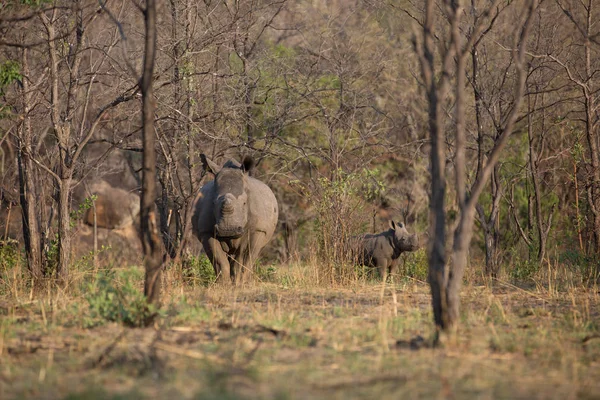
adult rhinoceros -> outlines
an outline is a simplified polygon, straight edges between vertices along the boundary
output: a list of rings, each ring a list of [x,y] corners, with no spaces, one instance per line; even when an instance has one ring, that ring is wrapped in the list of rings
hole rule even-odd
[[[248,175],[254,166],[254,160],[250,157],[245,157],[241,165],[235,161],[229,160],[220,168],[202,153],[201,158],[205,169],[215,175],[215,179],[205,184],[202,188],[196,202],[192,220],[194,232],[202,244],[207,255],[211,261],[218,281],[242,282],[245,270],[253,270],[253,264],[262,248],[269,242],[276,228],[278,217],[278,203],[273,193],[267,185]]]

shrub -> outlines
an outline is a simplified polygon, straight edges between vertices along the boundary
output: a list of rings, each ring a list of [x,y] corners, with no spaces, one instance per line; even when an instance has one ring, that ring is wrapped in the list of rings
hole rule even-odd
[[[255,264],[255,274],[259,281],[266,282],[275,282],[277,278],[277,268],[271,265],[267,266],[261,264],[257,261]]]
[[[588,255],[576,250],[567,250],[560,255],[559,259],[560,263],[564,264],[577,276],[584,282],[588,284],[597,282],[600,278],[600,259],[596,256]]]
[[[532,260],[527,260],[523,261],[517,260],[517,261],[510,270],[509,273],[510,278],[515,281],[526,281],[531,280],[534,276],[539,270],[540,266],[539,262]]]
[[[405,257],[404,262],[399,268],[401,275],[417,279],[423,281],[427,281],[428,275],[428,268],[429,268],[427,252],[425,248],[422,248],[414,252],[410,252],[406,253]]]
[[[29,283],[30,277],[25,267],[26,263],[24,256],[19,247],[19,242],[12,240],[7,240],[5,241],[0,241],[0,296],[4,296],[11,292],[16,287],[12,285],[19,283],[25,285]]]
[[[330,177],[321,177],[306,185],[299,184],[301,192],[309,198],[315,210],[316,215],[313,221],[313,230],[316,248],[315,254],[325,279],[335,281],[341,278],[350,278],[355,276],[354,265],[356,261],[353,251],[353,244],[356,235],[362,232],[369,222],[368,217],[368,202],[381,195],[385,190],[383,184],[379,178],[379,171],[364,169],[350,174],[338,168]]]
[[[146,303],[145,296],[138,286],[144,279],[144,273],[140,269],[130,268],[117,271],[113,270],[102,271],[98,273],[92,283],[88,284],[86,298],[89,305],[89,317],[84,321],[84,325],[88,327],[100,324],[104,321],[113,321],[136,327],[142,326],[148,317],[159,312],[155,307]]]
[[[3,272],[11,270],[21,265],[23,260],[21,252],[19,248],[19,242],[11,240],[7,240],[5,241],[0,241],[0,271]]]
[[[215,282],[216,278],[213,266],[206,254],[203,253],[199,256],[190,255],[183,259],[181,266],[182,270],[182,279],[188,283],[192,283],[199,284],[203,286],[207,286]]]

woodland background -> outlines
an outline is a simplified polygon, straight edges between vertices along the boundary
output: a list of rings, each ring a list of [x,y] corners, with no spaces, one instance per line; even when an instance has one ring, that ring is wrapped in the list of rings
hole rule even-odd
[[[600,391],[600,290],[600,200],[599,109],[600,3],[594,0],[440,1],[319,0],[0,0],[0,398],[138,399],[147,398],[231,399],[354,398],[597,398]],[[190,231],[193,200],[207,176],[199,159],[202,152],[218,163],[251,155],[259,162],[254,175],[271,186],[279,202],[280,222],[274,238],[261,255],[250,282],[242,286],[215,285],[213,268]],[[391,217],[422,237],[423,249],[402,256],[399,275],[383,281],[348,257],[349,240],[359,233],[385,230]],[[156,151],[157,198],[154,206],[141,170],[150,148]],[[157,33],[155,66],[149,61],[151,31]],[[154,212],[160,233],[150,228]]]
[[[429,150],[427,106],[415,42],[424,10],[419,2],[339,1],[172,1],[159,3],[155,86],[159,195],[157,202],[165,244],[172,259],[198,253],[198,243],[189,230],[192,201],[205,176],[199,156],[202,152],[219,161],[250,154],[258,160],[257,176],[272,187],[280,204],[280,228],[264,257],[266,262],[277,263],[313,257],[334,262],[343,255],[345,239],[360,232],[385,230],[389,217],[405,221],[411,230],[428,237]],[[81,217],[94,203],[83,188],[100,178],[133,194],[140,189],[141,143],[140,95],[137,87],[143,55],[143,22],[136,1],[30,1],[4,1],[0,7],[1,196],[4,239],[14,239],[26,245],[30,272],[35,276],[69,273],[74,247],[78,258],[90,251],[91,240],[79,245],[90,234]],[[596,24],[598,3],[546,0],[537,7],[528,43],[526,93],[518,113],[514,132],[479,201],[471,258],[484,275],[507,274],[516,279],[530,279],[546,262],[559,265],[589,283],[597,279],[600,244],[600,168],[598,152],[600,27]],[[473,180],[499,135],[514,102],[515,68],[511,55],[516,20],[524,14],[524,3],[498,3],[494,17],[468,58],[466,83],[467,180]],[[126,260],[126,250],[139,245],[134,230],[110,242],[110,232],[98,234],[110,244],[114,260]],[[451,92],[443,103],[449,152],[445,169],[453,171],[453,96]],[[484,6],[474,2],[466,6],[461,29],[468,33]],[[449,226],[453,222],[458,206],[451,184],[446,207]],[[436,46],[443,47],[443,23]]]

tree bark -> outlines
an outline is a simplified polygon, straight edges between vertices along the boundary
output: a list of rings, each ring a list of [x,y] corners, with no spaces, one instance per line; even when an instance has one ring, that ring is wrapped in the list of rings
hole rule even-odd
[[[498,257],[499,239],[499,233],[498,218],[500,207],[500,201],[502,198],[502,189],[500,185],[498,166],[496,166],[491,177],[491,185],[492,205],[488,217],[480,204],[477,204],[476,208],[483,231],[484,237],[486,259],[485,264],[485,274],[493,278],[497,278],[500,268]]]
[[[590,186],[591,200],[591,208],[593,216],[593,224],[594,236],[595,252],[600,253],[600,193],[600,159],[598,146],[594,123],[593,124],[594,112],[593,95],[584,89],[585,103],[585,110],[586,138],[588,143],[588,147],[590,151],[591,165],[592,169]]]
[[[31,95],[29,91],[29,77],[28,48],[23,48],[21,61],[23,70],[22,87],[22,122],[19,128],[17,157],[18,165],[20,203],[22,211],[22,221],[23,235],[27,259],[28,268],[36,284],[45,275],[42,267],[42,251],[40,231],[40,222],[36,210],[38,206],[38,198],[33,178],[33,162],[32,157],[33,151],[31,122],[29,114],[31,105],[30,103]]]
[[[539,162],[539,157],[536,153],[534,142],[534,138],[533,111],[535,107],[536,100],[535,98],[533,106],[529,103],[528,106],[527,131],[529,148],[529,161],[533,192],[535,219],[538,249],[537,250],[537,262],[541,264],[544,259],[546,251],[548,233],[551,227],[552,214],[554,210],[551,211],[548,217],[548,221],[546,227],[544,225],[542,206],[542,196],[539,178],[538,166]],[[531,96],[528,96],[528,103],[531,101]],[[543,132],[544,128],[542,125],[541,131]]]
[[[441,126],[442,122],[439,98],[443,99],[445,94],[440,95],[440,88],[435,80],[434,47],[433,29],[434,25],[434,1],[430,0],[426,2],[425,17],[423,27],[424,33],[421,57],[422,72],[427,88],[429,127],[431,143],[431,153],[430,157],[431,169],[431,191],[430,206],[431,216],[430,225],[433,241],[429,256],[429,271],[428,278],[431,289],[435,324],[440,329],[446,329],[448,323],[445,311],[447,307],[446,287],[448,276],[446,266],[446,258],[445,245],[446,237],[445,214],[445,189],[446,185],[445,168],[445,136]],[[447,79],[442,75],[440,86],[447,86]]]
[[[156,213],[155,201],[156,197],[156,161],[154,117],[155,102],[153,96],[153,76],[156,47],[156,7],[155,0],[147,0],[145,12],[145,43],[143,73],[140,83],[140,88],[142,95],[142,130],[143,152],[143,168],[141,206],[140,212],[141,218],[141,238],[144,254],[145,278],[144,294],[149,305],[158,305],[160,298],[161,279],[162,271],[165,260],[165,254],[162,241],[159,235],[158,227],[159,223]],[[152,322],[154,315],[152,315],[144,322],[148,324]]]
[[[58,188],[59,197],[58,200],[58,261],[56,273],[56,277],[62,280],[67,279],[69,271],[69,265],[71,253],[71,237],[70,233],[71,229],[70,212],[70,205],[71,173],[67,171],[61,178]]]

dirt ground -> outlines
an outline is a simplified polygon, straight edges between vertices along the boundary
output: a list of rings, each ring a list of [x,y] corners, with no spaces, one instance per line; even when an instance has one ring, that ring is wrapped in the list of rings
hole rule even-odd
[[[83,297],[56,292],[39,299],[7,293],[0,298],[0,399],[143,399],[147,398],[182,399],[363,399],[435,398],[586,399],[600,398],[600,319],[597,288],[553,290],[541,287],[525,289],[506,283],[468,286],[463,289],[463,317],[458,335],[440,348],[431,348],[433,328],[428,287],[425,283],[407,279],[397,283],[358,282],[348,286],[316,286],[284,283],[253,283],[242,288],[165,286],[164,313],[152,328],[129,328],[113,321],[86,328],[87,305]]]

